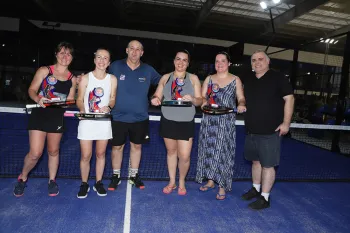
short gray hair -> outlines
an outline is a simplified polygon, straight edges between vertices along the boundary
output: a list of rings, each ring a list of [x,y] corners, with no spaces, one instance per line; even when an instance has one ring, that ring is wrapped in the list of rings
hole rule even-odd
[[[265,56],[268,62],[269,60],[270,62],[270,59],[266,52],[264,51],[266,50],[258,49],[260,50],[256,50],[251,56],[251,61],[252,63],[252,58],[254,54],[261,53],[263,53]]]
[[[141,45],[141,49],[144,50],[143,44],[139,41],[137,40],[132,40],[128,43],[127,48],[129,48],[131,43],[134,42],[136,42],[140,44]]]

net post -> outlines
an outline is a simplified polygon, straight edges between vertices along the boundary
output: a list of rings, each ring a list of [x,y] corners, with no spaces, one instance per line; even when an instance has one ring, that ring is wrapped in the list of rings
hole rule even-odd
[[[336,125],[340,125],[344,118],[345,104],[346,106],[345,98],[348,90],[349,82],[350,57],[350,32],[348,32],[344,49],[344,51],[342,69],[341,80],[338,98],[337,102],[336,117]],[[340,152],[339,143],[340,136],[340,132],[336,131],[333,138],[332,142],[332,146],[331,150],[335,152]]]

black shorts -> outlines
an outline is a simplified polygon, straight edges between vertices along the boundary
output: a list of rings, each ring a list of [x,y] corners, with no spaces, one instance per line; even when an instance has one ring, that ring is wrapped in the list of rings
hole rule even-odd
[[[269,135],[247,134],[245,138],[244,153],[245,159],[252,161],[260,161],[261,165],[266,168],[273,167],[279,165],[280,159],[281,140],[282,136],[279,136],[279,132]]]
[[[29,117],[28,128],[28,130],[37,130],[49,133],[63,133],[65,129],[64,118],[64,114],[65,110],[61,108],[34,108],[31,113]]]
[[[189,139],[194,137],[195,131],[195,125],[194,120],[193,120],[189,122],[179,122],[166,119],[164,116],[161,116],[159,133],[161,137],[166,138],[177,140],[184,140],[188,141]]]
[[[148,119],[144,121],[129,123],[117,121],[112,121],[112,129],[113,137],[111,141],[113,147],[114,146],[120,146],[125,144],[128,136],[129,136],[130,143],[131,142],[135,144],[144,144],[148,142],[149,142],[149,121]]]

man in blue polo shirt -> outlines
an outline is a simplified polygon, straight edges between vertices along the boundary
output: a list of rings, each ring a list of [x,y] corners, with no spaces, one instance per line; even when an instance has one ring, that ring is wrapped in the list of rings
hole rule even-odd
[[[147,142],[149,138],[148,93],[150,85],[157,85],[161,76],[154,68],[140,61],[140,59],[144,52],[143,45],[138,41],[134,40],[129,42],[127,49],[126,47],[127,58],[113,62],[109,68],[109,72],[117,77],[117,88],[116,103],[111,112],[113,116],[112,129],[113,129],[112,150],[112,159],[113,175],[107,190],[115,191],[120,182],[120,171],[122,162],[124,145],[128,136],[130,141],[130,153],[131,167],[129,170],[130,183],[134,184],[137,188],[143,189],[144,185],[138,173],[138,170],[141,157],[141,152],[142,144]]]

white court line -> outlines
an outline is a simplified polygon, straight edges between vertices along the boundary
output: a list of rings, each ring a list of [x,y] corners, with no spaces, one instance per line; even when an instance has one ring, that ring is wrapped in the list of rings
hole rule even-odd
[[[123,233],[128,233],[130,232],[131,214],[131,200],[132,186],[127,179],[127,190],[126,194],[125,209],[124,222],[124,226]]]

